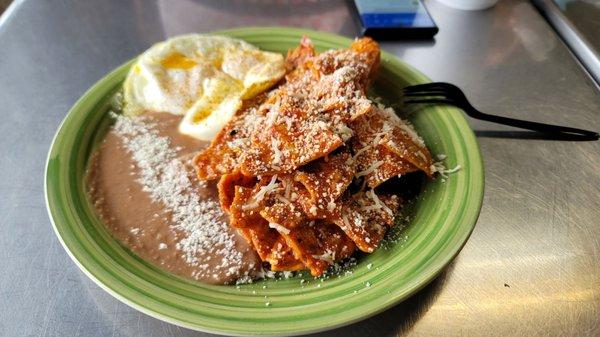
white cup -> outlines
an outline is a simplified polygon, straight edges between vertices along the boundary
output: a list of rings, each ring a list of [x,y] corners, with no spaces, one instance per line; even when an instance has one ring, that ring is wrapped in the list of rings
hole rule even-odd
[[[481,10],[489,8],[495,5],[498,0],[436,0],[439,2],[449,7],[450,7],[462,10]]]

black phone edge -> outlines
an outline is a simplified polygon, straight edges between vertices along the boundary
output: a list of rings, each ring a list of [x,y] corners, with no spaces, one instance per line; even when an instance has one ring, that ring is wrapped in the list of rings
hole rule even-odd
[[[414,27],[406,28],[408,27],[388,28],[365,28],[360,14],[355,1],[353,0],[345,0],[352,12],[354,21],[359,27],[359,34],[362,36],[366,36],[371,37],[377,40],[399,40],[432,39],[439,31],[437,25],[431,16],[426,6],[420,1],[423,7],[431,19],[435,27]]]

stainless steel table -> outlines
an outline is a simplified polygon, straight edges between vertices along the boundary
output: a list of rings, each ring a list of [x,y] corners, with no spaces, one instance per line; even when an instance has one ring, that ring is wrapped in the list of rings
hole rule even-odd
[[[296,1],[296,9],[274,4],[278,1],[257,0],[246,6],[242,1],[117,1],[16,1],[0,19],[0,238],[0,336],[208,336],[157,321],[118,302],[85,277],[70,260],[55,237],[45,211],[42,182],[45,157],[54,132],[74,101],[105,73],[165,37],[186,32],[202,32],[226,27],[256,25],[286,25],[310,27],[352,36],[357,32],[344,1]],[[531,134],[473,121],[472,126],[477,131],[486,167],[486,196],[477,228],[459,256],[436,281],[412,298],[394,308],[365,321],[320,335],[325,336],[460,336],[600,336],[600,142],[563,142],[532,139]],[[466,90],[475,105],[488,112],[600,130],[600,92],[545,21],[527,1],[501,0],[495,8],[481,12],[460,12],[431,1],[427,5],[441,29],[434,42],[398,42],[382,44],[384,48],[436,80],[455,82]]]

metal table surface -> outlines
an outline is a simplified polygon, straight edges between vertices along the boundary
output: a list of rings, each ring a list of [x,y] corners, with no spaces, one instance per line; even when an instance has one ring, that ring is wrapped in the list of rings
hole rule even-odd
[[[354,36],[356,29],[345,1],[295,1],[298,7],[290,8],[273,1],[117,1],[62,1],[18,1],[0,18],[0,116],[4,119],[0,124],[0,336],[207,336],[152,319],[115,300],[83,275],[64,252],[52,230],[44,205],[43,176],[46,154],[55,130],[71,105],[91,85],[110,70],[165,37],[188,32],[201,32],[233,26],[268,25],[304,26]],[[471,122],[478,135],[486,169],[486,195],[478,224],[462,252],[438,279],[412,298],[381,314],[351,326],[323,333],[319,336],[477,336],[600,336],[600,142],[565,142],[536,139],[531,134],[489,124]],[[541,16],[526,1],[503,0],[493,9],[481,12],[461,12],[431,1],[426,3],[441,29],[434,42],[389,42],[382,46],[435,80],[450,81],[463,87],[478,107],[487,112],[600,130],[600,92]]]

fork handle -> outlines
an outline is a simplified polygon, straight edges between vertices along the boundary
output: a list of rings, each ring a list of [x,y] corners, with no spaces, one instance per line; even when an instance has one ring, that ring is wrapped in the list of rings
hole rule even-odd
[[[548,134],[557,134],[567,136],[577,136],[582,139],[591,140],[598,140],[600,135],[596,132],[575,128],[541,123],[523,120],[488,114],[479,111],[473,108],[468,108],[464,110],[470,117],[495,123],[500,124],[507,125],[524,129],[536,131]]]

